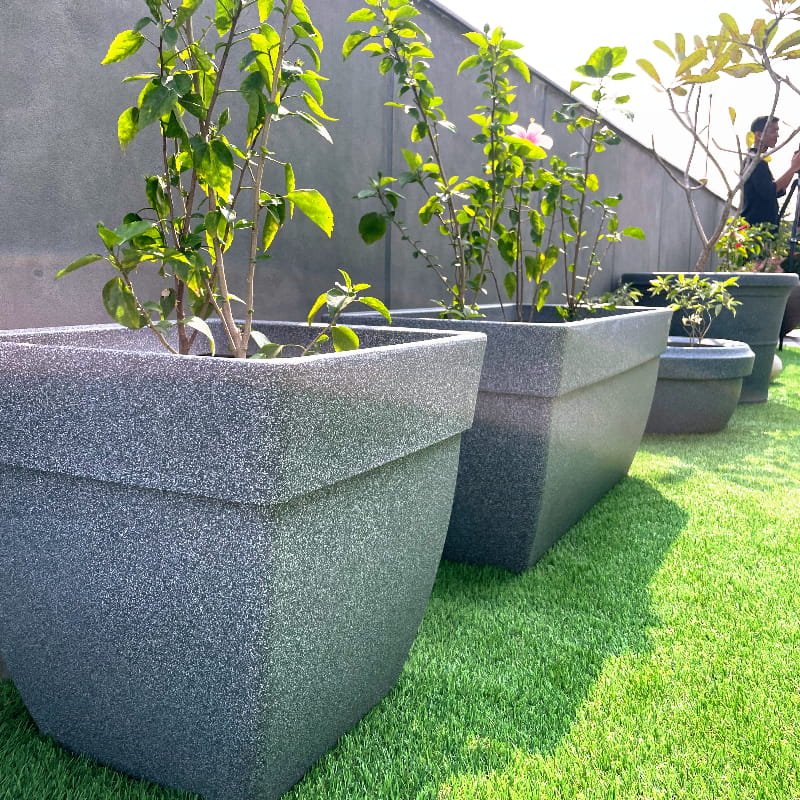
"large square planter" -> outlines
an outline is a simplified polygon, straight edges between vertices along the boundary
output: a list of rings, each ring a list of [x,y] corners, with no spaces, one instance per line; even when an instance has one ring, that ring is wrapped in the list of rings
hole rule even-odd
[[[729,289],[733,297],[741,303],[734,314],[724,309],[714,321],[711,332],[714,337],[743,342],[749,346],[755,356],[752,372],[744,378],[739,402],[746,403],[766,402],[775,353],[778,346],[784,313],[790,293],[798,284],[798,276],[792,273],[702,272],[700,276],[712,280],[725,280],[731,277],[738,278],[738,285]],[[642,304],[651,306],[667,304],[663,295],[654,297],[649,294],[650,279],[678,271],[648,273],[623,273],[620,279],[621,283],[629,283],[643,293]],[[670,336],[685,335],[679,312],[675,312],[670,329]]]
[[[487,319],[439,320],[435,310],[413,309],[392,312],[397,324],[486,333],[488,342],[473,428],[462,437],[460,466],[453,512],[443,556],[449,560],[500,566],[518,573],[530,567],[594,504],[627,473],[642,436],[652,400],[660,354],[665,350],[671,312],[665,309],[621,309],[569,323],[560,322],[554,308],[545,307],[532,323],[505,322],[498,307],[483,307]]]
[[[652,405],[645,432],[666,434],[707,433],[721,430],[727,425],[739,402],[743,381],[751,372],[756,357],[744,342],[705,338],[700,346],[691,346],[688,337],[669,337],[667,351],[660,357],[658,377]]]
[[[471,425],[484,345],[480,334],[364,329],[361,351],[264,361],[168,355],[148,335],[108,326],[0,333],[0,482],[0,652],[38,728],[69,748],[139,777],[220,800],[270,800],[283,794],[322,753],[391,689],[399,674],[424,612],[443,547],[455,484],[460,434]],[[275,341],[301,341],[307,326],[262,324],[259,328]]]

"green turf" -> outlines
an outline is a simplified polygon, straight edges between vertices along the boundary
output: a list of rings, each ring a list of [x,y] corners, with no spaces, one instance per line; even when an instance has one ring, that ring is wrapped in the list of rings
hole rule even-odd
[[[285,800],[496,800],[647,798],[707,800],[795,800],[800,797],[800,601],[800,350],[785,350],[785,371],[771,388],[768,404],[739,407],[725,432],[702,436],[646,437],[630,473],[532,571],[518,577],[495,569],[443,564],[419,636],[396,689],[307,774]],[[37,733],[10,682],[0,683],[0,800],[163,800],[185,796],[133,780],[69,754]]]

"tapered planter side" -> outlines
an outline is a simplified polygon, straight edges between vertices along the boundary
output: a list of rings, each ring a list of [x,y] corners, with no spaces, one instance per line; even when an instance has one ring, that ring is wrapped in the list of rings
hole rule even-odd
[[[670,337],[668,349],[660,358],[658,378],[645,432],[666,434],[707,433],[721,430],[727,425],[739,402],[743,381],[751,372],[755,359],[753,352],[745,343],[718,339],[704,339],[701,346],[689,346],[689,339],[685,337]]]
[[[713,323],[713,335],[723,339],[745,342],[750,347],[756,357],[751,374],[744,378],[740,399],[742,403],[763,402],[767,400],[773,360],[779,341],[782,320],[790,292],[798,285],[798,275],[791,273],[712,272],[697,273],[710,280],[725,280],[731,277],[738,278],[738,285],[728,289],[734,298],[741,302],[734,315],[729,311],[723,310]],[[624,273],[620,279],[621,283],[631,283],[643,293],[642,303],[646,305],[662,305],[666,303],[663,296],[649,296],[650,280],[657,275],[674,274],[675,270],[671,272],[641,273]],[[677,311],[671,324],[670,335],[679,336],[685,334]]]
[[[307,768],[395,684],[423,614],[444,543],[455,482],[460,434],[472,422],[484,337],[364,329],[362,351],[264,362],[174,356],[137,350],[150,340],[112,326],[0,334],[3,408],[0,462],[3,562],[0,568],[0,647],[19,692],[41,730],[68,747],[130,774],[220,800],[274,800],[300,778]],[[305,326],[261,326],[269,338],[297,341]]]
[[[392,312],[397,324],[484,332],[487,336],[487,349],[473,428],[462,437],[458,482],[444,556],[449,560],[500,566],[518,573],[530,567],[627,472],[641,440],[652,399],[660,355],[665,348],[671,312],[665,309],[620,309],[619,313],[560,324],[553,309],[545,309],[532,324],[501,322],[497,308],[482,309],[492,318],[473,320],[440,320],[422,308]]]

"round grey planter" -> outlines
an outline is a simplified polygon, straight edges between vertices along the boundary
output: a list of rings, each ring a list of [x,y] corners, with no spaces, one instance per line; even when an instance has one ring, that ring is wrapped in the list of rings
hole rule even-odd
[[[717,337],[746,343],[756,355],[752,373],[744,379],[740,399],[742,403],[763,402],[767,400],[773,360],[778,344],[784,311],[792,288],[798,286],[798,276],[792,273],[708,272],[698,274],[713,280],[723,280],[734,276],[738,278],[738,285],[730,290],[735,299],[741,302],[735,315],[724,309],[713,323],[712,332]],[[656,275],[671,274],[668,272],[650,273],[623,273],[620,279],[621,283],[631,283],[645,295],[641,302],[645,305],[665,305],[664,296],[653,297],[649,294],[650,280]],[[669,333],[674,336],[684,335],[684,330],[676,312]]]
[[[365,328],[361,351],[265,361],[172,356],[159,350],[151,335],[105,326],[0,333],[0,473],[4,485],[0,503],[0,648],[12,677],[39,729],[69,748],[139,777],[220,800],[269,800],[281,796],[323,752],[390,690],[398,677],[423,615],[441,555],[454,491],[461,432],[471,425],[485,337]],[[273,341],[301,341],[308,327],[298,324],[258,324]]]
[[[647,433],[677,434],[686,433],[705,433],[721,430],[726,426],[738,404],[743,381],[751,372],[756,357],[750,347],[741,342],[721,339],[704,339],[701,346],[690,347],[688,337],[670,337],[668,349],[660,358],[658,376],[653,401],[646,428]]]
[[[559,322],[554,309],[546,307],[533,323],[504,322],[498,307],[484,307],[485,320],[440,320],[430,308],[393,311],[393,319],[402,326],[479,331],[488,335],[487,348],[473,428],[463,436],[458,481],[444,555],[449,560],[500,566],[516,572],[529,568],[627,472],[641,439],[652,400],[660,355],[665,349],[671,312],[666,309],[627,309],[570,323]],[[369,319],[380,325],[380,316],[355,314],[350,319]]]

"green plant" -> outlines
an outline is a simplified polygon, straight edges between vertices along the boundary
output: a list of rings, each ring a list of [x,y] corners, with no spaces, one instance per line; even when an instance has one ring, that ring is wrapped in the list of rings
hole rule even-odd
[[[102,287],[103,305],[114,320],[130,329],[150,328],[169,351],[187,354],[198,332],[214,341],[207,319],[213,314],[219,319],[231,354],[244,359],[252,337],[259,356],[277,355],[282,349],[253,332],[256,273],[278,233],[299,210],[330,237],[334,223],[331,208],[318,189],[297,187],[293,164],[279,160],[271,149],[275,124],[290,118],[306,124],[326,141],[332,140],[322,121],[332,119],[323,111],[322,76],[318,72],[323,41],[302,0],[216,0],[214,16],[199,21],[202,0],[145,0],[147,15],[114,38],[102,63],[118,63],[149,47],[153,58],[151,70],[130,75],[124,82],[142,85],[135,104],[123,111],[118,120],[118,138],[123,151],[146,127],[157,126],[161,173],[145,177],[145,208],[127,214],[115,229],[98,222],[97,230],[107,252],[85,255],[57,273],[60,277],[95,261],[106,260],[117,274]],[[234,293],[225,257],[239,231],[247,238],[247,266],[242,299]],[[349,278],[333,290],[333,296],[346,299],[331,306],[337,309],[357,300],[385,313],[378,299],[358,296],[366,283],[355,288]],[[156,299],[144,300],[134,282],[143,270],[157,271],[165,286]],[[337,329],[336,317],[310,348],[313,352],[332,332],[335,349],[357,346],[357,336]],[[237,63],[242,80],[231,86],[230,64]],[[235,304],[241,304],[243,321],[236,319]],[[268,178],[282,188],[264,188]],[[176,346],[170,343],[172,329],[176,327]]]
[[[593,52],[586,63],[575,69],[584,78],[571,83],[571,92],[583,86],[590,86],[593,105],[590,110],[578,103],[565,104],[553,114],[553,120],[566,126],[568,133],[579,136],[583,149],[573,154],[579,162],[576,168],[556,156],[551,157],[549,170],[541,169],[533,187],[542,190],[539,206],[525,209],[531,224],[530,237],[535,247],[541,248],[534,258],[550,262],[556,254],[563,270],[565,306],[558,308],[564,319],[574,319],[587,304],[588,293],[594,278],[609,247],[621,241],[625,237],[644,239],[644,231],[631,225],[620,229],[617,208],[622,199],[621,194],[598,198],[594,196],[600,189],[599,178],[592,171],[593,156],[620,142],[620,136],[606,124],[601,114],[603,107],[610,102],[619,105],[627,103],[630,96],[612,94],[608,89],[608,84],[633,77],[631,73],[615,71],[627,58],[627,50],[622,47],[600,47]],[[554,248],[553,241],[556,236],[560,241],[558,248]]]
[[[455,130],[427,73],[432,55],[430,38],[414,20],[420,12],[405,0],[366,0],[367,6],[351,14],[349,21],[370,24],[349,34],[342,49],[346,59],[358,48],[378,59],[379,72],[395,74],[399,101],[387,104],[401,109],[413,122],[410,134],[412,144],[426,143],[426,153],[403,149],[408,170],[397,177],[379,174],[358,197],[378,200],[381,209],[363,215],[358,229],[367,244],[380,240],[392,225],[443,282],[450,302],[437,301],[448,318],[480,315],[479,301],[492,283],[502,304],[501,285],[516,307],[516,320],[522,320],[526,287],[530,287],[530,314],[541,308],[552,289],[546,275],[556,263],[563,263],[567,319],[576,317],[579,307],[586,309],[587,292],[601,259],[601,244],[610,245],[625,236],[644,237],[639,228],[620,229],[615,208],[622,197],[592,198],[599,189],[598,177],[590,170],[591,157],[620,140],[599,117],[599,105],[610,98],[604,82],[631,77],[628,73],[612,72],[625,58],[624,48],[599,48],[579,70],[583,78],[573,89],[592,81],[594,110],[586,113],[580,104],[564,105],[553,117],[582,139],[578,168],[553,155],[547,168],[541,166],[553,141],[533,119],[527,127],[516,124],[518,113],[512,109],[516,88],[510,81],[512,71],[529,82],[531,73],[515,52],[521,45],[498,28],[464,34],[476,50],[458,66],[458,74],[474,70],[483,100],[469,117],[479,130],[471,139],[480,149],[483,163],[480,174],[462,178],[449,175],[444,164],[440,134]],[[406,223],[398,218],[399,190],[416,183],[425,198],[417,213],[423,226],[435,222],[448,243],[450,265],[423,247]],[[502,276],[496,257],[508,267]],[[588,221],[593,211],[599,214],[593,225]],[[617,103],[625,103],[628,97],[614,97]]]
[[[433,55],[428,34],[413,20],[421,13],[405,0],[366,0],[367,6],[350,15],[348,22],[370,23],[369,29],[352,31],[343,44],[343,54],[346,59],[358,48],[379,59],[379,73],[394,73],[399,101],[387,105],[401,109],[413,122],[409,137],[415,149],[424,144],[427,152],[407,149],[402,150],[408,169],[397,178],[380,174],[370,180],[370,188],[359,193],[359,199],[376,198],[382,210],[364,214],[358,228],[366,244],[380,240],[393,225],[413,250],[414,258],[421,258],[435,271],[444,286],[447,302],[439,302],[446,317],[479,316],[478,298],[485,293],[485,282],[492,273],[491,256],[495,247],[509,241],[510,232],[503,218],[505,197],[516,181],[521,159],[545,158],[545,150],[536,143],[508,136],[504,128],[518,118],[511,108],[514,87],[508,77],[512,69],[528,82],[531,73],[515,52],[522,45],[506,38],[502,29],[464,34],[478,49],[458,66],[458,73],[476,68],[486,102],[477,105],[471,118],[480,130],[471,140],[482,148],[484,164],[480,175],[461,178],[449,174],[442,155],[441,131],[452,133],[456,128],[446,115],[443,102],[427,73]],[[424,225],[435,222],[447,242],[449,257],[443,260],[423,247],[405,222],[398,217],[399,189],[412,184],[419,186],[425,200],[418,210],[418,220]]]
[[[733,212],[738,194],[759,163],[770,156],[761,145],[746,157],[746,151],[737,135],[738,168],[731,169],[725,159],[730,150],[712,137],[701,107],[703,91],[717,80],[752,80],[751,76],[761,76],[771,82],[764,91],[765,108],[769,109],[768,117],[775,117],[782,93],[800,94],[800,89],[794,80],[795,64],[800,55],[800,3],[796,0],[766,0],[755,5],[766,15],[741,25],[728,13],[720,13],[721,28],[718,34],[695,37],[689,43],[683,34],[675,34],[673,47],[659,39],[653,43],[669,60],[665,78],[648,59],[638,59],[636,63],[666,97],[669,110],[686,135],[689,147],[685,167],[679,171],[658,156],[653,145],[653,152],[669,176],[684,192],[694,224],[703,245],[694,268],[700,272],[707,263]],[[705,225],[695,200],[695,195],[707,185],[708,178],[697,180],[691,174],[695,156],[701,156],[722,187],[723,208],[719,219],[710,227]],[[769,152],[774,153],[788,145],[800,131],[796,124],[782,143]],[[728,110],[732,126],[737,122],[736,110],[731,106]]]
[[[761,227],[757,225],[751,225],[741,217],[732,217],[727,220],[722,233],[715,245],[715,249],[718,255],[718,269],[733,271],[742,270],[760,257],[765,258],[773,237]]]
[[[690,346],[700,346],[714,320],[724,310],[728,310],[735,315],[737,306],[742,305],[728,292],[728,286],[737,286],[738,280],[735,276],[723,281],[709,280],[696,274],[688,275],[679,273],[656,277],[651,282],[650,293],[655,296],[664,293],[671,310],[680,312],[682,324],[690,341]]]

